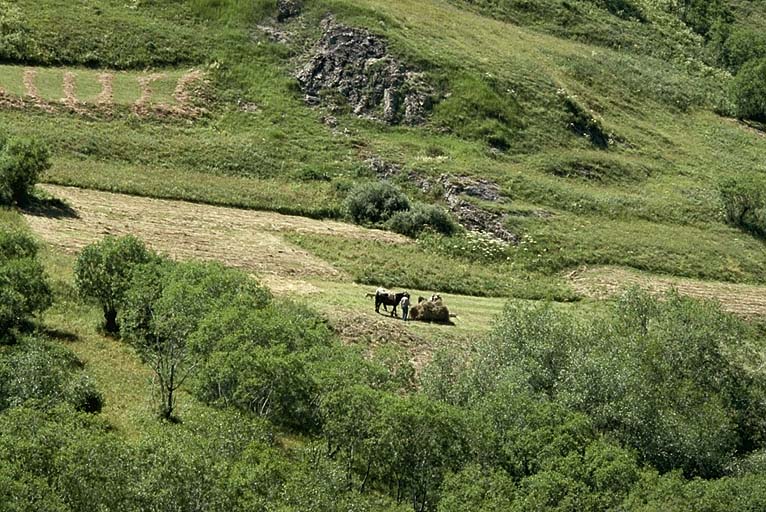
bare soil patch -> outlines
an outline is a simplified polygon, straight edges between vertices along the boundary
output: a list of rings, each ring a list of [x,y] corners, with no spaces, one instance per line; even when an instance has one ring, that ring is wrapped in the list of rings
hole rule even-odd
[[[627,288],[637,286],[653,293],[659,294],[674,288],[681,294],[696,298],[719,301],[725,310],[748,317],[762,316],[766,315],[766,287],[751,285],[704,281],[658,276],[619,267],[594,267],[579,269],[568,276],[577,292],[588,297],[600,299],[614,297]]]
[[[332,266],[284,240],[280,233],[295,232],[332,234],[358,238],[382,240],[394,243],[407,241],[403,237],[382,231],[370,230],[338,222],[313,220],[301,217],[175,201],[139,197],[67,187],[48,185],[40,187],[68,205],[73,214],[64,216],[51,216],[29,213],[25,216],[30,227],[48,243],[68,253],[76,253],[85,246],[106,236],[132,234],[141,238],[151,247],[174,258],[214,260],[253,272],[288,276],[316,276],[326,278],[339,278],[342,274]]]

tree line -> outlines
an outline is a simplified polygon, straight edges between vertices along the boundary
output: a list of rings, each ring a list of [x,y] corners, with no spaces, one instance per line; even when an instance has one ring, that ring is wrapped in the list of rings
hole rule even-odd
[[[275,298],[251,276],[215,263],[170,261],[151,252],[136,238],[107,238],[83,250],[75,264],[75,286],[82,298],[101,307],[103,331],[126,342],[157,375],[159,421],[136,443],[114,432],[98,415],[103,398],[71,352],[47,340],[33,316],[56,298],[45,284],[37,306],[18,309],[0,358],[0,373],[9,376],[0,388],[0,483],[0,510],[79,510],[99,508],[107,510],[487,510],[730,510],[760,510],[765,504],[766,379],[750,366],[763,337],[757,326],[722,312],[717,305],[670,294],[658,299],[634,289],[610,306],[587,314],[548,304],[509,304],[488,336],[474,344],[469,353],[451,347],[436,352],[431,363],[417,375],[406,354],[392,347],[369,356],[361,348],[342,345],[323,317],[304,305]],[[20,257],[35,269],[29,282],[48,283],[27,236],[15,232],[0,237],[0,247],[20,247],[3,253],[3,266]],[[180,418],[173,404],[180,386],[208,406]]]

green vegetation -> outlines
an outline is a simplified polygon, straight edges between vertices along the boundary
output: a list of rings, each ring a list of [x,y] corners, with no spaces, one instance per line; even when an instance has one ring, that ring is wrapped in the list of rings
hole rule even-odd
[[[129,236],[121,238],[107,237],[100,242],[87,246],[80,254],[74,269],[76,286],[80,295],[84,298],[93,300],[102,307],[104,316],[104,328],[107,333],[116,333],[120,330],[117,321],[118,309],[122,303],[125,294],[129,286],[132,271],[135,266],[146,263],[151,259],[151,255],[142,242],[134,237]]]
[[[567,301],[575,300],[576,296],[569,286],[558,276],[552,277],[534,272],[524,272],[507,259],[477,266],[470,240],[455,239],[449,242],[466,247],[457,250],[457,256],[450,256],[451,249],[440,246],[435,248],[426,244],[391,244],[373,241],[350,240],[337,237],[313,235],[288,235],[288,240],[332,263],[352,276],[355,282],[375,286],[436,290],[448,293],[478,296],[510,297]]]
[[[416,237],[426,230],[433,231],[447,235],[451,235],[458,231],[458,226],[449,213],[439,206],[420,203],[416,203],[408,210],[404,211],[400,211],[391,216],[386,224],[389,229],[395,232],[411,237]]]
[[[40,175],[50,167],[50,153],[46,146],[35,140],[19,139],[12,139],[6,140],[0,139],[0,204],[16,204],[22,206],[26,206],[30,200],[34,186],[38,182]]]
[[[208,343],[207,339],[197,332],[204,326],[219,321],[224,307],[242,310],[262,307],[269,298],[268,291],[260,287],[246,275],[237,271],[225,269],[221,264],[174,263],[158,261],[139,266],[130,277],[130,285],[124,287],[119,316],[122,337],[133,345],[139,355],[154,371],[158,380],[160,396],[160,414],[164,419],[174,420],[175,393],[193,373],[198,364],[193,345],[195,338],[201,338],[196,343]]]
[[[306,0],[299,15],[278,21],[276,0],[16,0],[0,0],[0,307],[0,509],[70,512],[85,510],[556,511],[725,511],[766,509],[766,387],[763,326],[674,293],[657,298],[635,290],[608,302],[578,296],[583,267],[614,265],[682,278],[765,284],[766,193],[764,189],[766,13],[761,3],[743,0]],[[37,181],[355,222],[410,236],[379,241],[366,231],[284,229],[263,231],[287,259],[298,253],[327,272],[250,276],[260,261],[241,271],[213,262],[175,261],[151,254],[136,238],[107,238],[93,245],[69,232],[65,253],[57,239],[78,212],[33,190]],[[397,83],[412,75],[428,89],[429,105],[396,105],[429,111],[421,125],[399,127],[354,114],[332,88],[306,100],[294,76],[310,55],[328,13],[339,23],[362,28],[389,54],[376,65],[395,63]],[[379,286],[445,295],[456,325],[427,325],[374,315],[367,293]],[[513,244],[455,224],[468,213],[510,233]],[[218,242],[244,245],[221,214],[215,223]],[[205,85],[184,100],[182,86],[191,69],[205,76]],[[51,244],[38,249],[21,214],[34,226],[47,225]],[[192,116],[175,115],[173,108],[200,100],[206,108]],[[114,232],[110,219],[87,219],[103,233]],[[202,237],[192,253],[210,258]],[[374,97],[402,97],[379,89]],[[365,74],[354,87],[371,87]],[[77,259],[67,251],[86,246]]]
[[[1,230],[0,235],[0,343],[12,341],[18,329],[25,328],[34,315],[43,311],[52,303],[51,291],[44,270],[37,259],[37,244],[27,235],[18,231],[9,231]]]
[[[469,74],[451,83],[451,95],[435,107],[433,122],[435,126],[452,132],[464,138],[481,141],[496,149],[509,150],[517,138],[517,134],[522,128],[520,117],[520,108],[516,100],[510,92],[498,90],[501,86],[487,77],[477,79]]]
[[[732,85],[733,96],[736,106],[737,117],[761,121],[766,120],[766,88],[763,83],[766,78],[766,58],[750,60],[742,67]]]
[[[721,184],[720,191],[727,221],[734,226],[760,237],[766,237],[766,188],[762,180],[732,179]]]
[[[360,184],[349,192],[345,203],[348,213],[353,221],[362,224],[373,224],[387,221],[397,213],[409,210],[411,206],[408,197],[390,183],[385,182],[372,182]]]

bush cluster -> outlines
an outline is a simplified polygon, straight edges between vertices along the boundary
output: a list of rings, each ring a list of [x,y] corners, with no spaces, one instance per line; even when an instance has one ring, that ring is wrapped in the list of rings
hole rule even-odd
[[[436,205],[429,205],[421,203],[415,203],[411,209],[395,213],[388,221],[386,225],[390,230],[410,237],[415,238],[427,229],[449,236],[458,231],[458,226],[446,210]]]
[[[737,117],[744,119],[749,119],[759,121],[766,121],[766,58],[760,58],[751,60],[744,64],[732,82],[731,89]]]
[[[59,403],[67,403],[77,410],[90,413],[99,413],[103,405],[103,396],[96,388],[91,378],[81,370],[82,364],[70,350],[33,337],[25,337],[9,350],[0,354],[0,411],[31,401],[45,407],[54,406]]]
[[[353,221],[359,224],[373,224],[386,221],[399,212],[410,210],[410,201],[404,193],[390,183],[384,182],[368,182],[357,185],[347,195],[345,205],[349,215]]]
[[[348,192],[345,202],[346,209],[351,219],[358,224],[378,225],[407,236],[416,237],[422,232],[427,229],[447,235],[455,233],[459,228],[448,212],[438,206],[419,203],[412,204],[408,197],[400,190],[390,183],[383,181],[381,182],[368,182],[357,185]]]

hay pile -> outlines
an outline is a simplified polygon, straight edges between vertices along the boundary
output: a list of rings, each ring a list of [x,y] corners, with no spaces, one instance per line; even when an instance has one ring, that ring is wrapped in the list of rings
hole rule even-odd
[[[411,307],[409,313],[409,319],[427,322],[445,323],[447,324],[451,323],[449,310],[443,303],[441,300],[435,301],[426,300],[428,301],[423,301]]]

